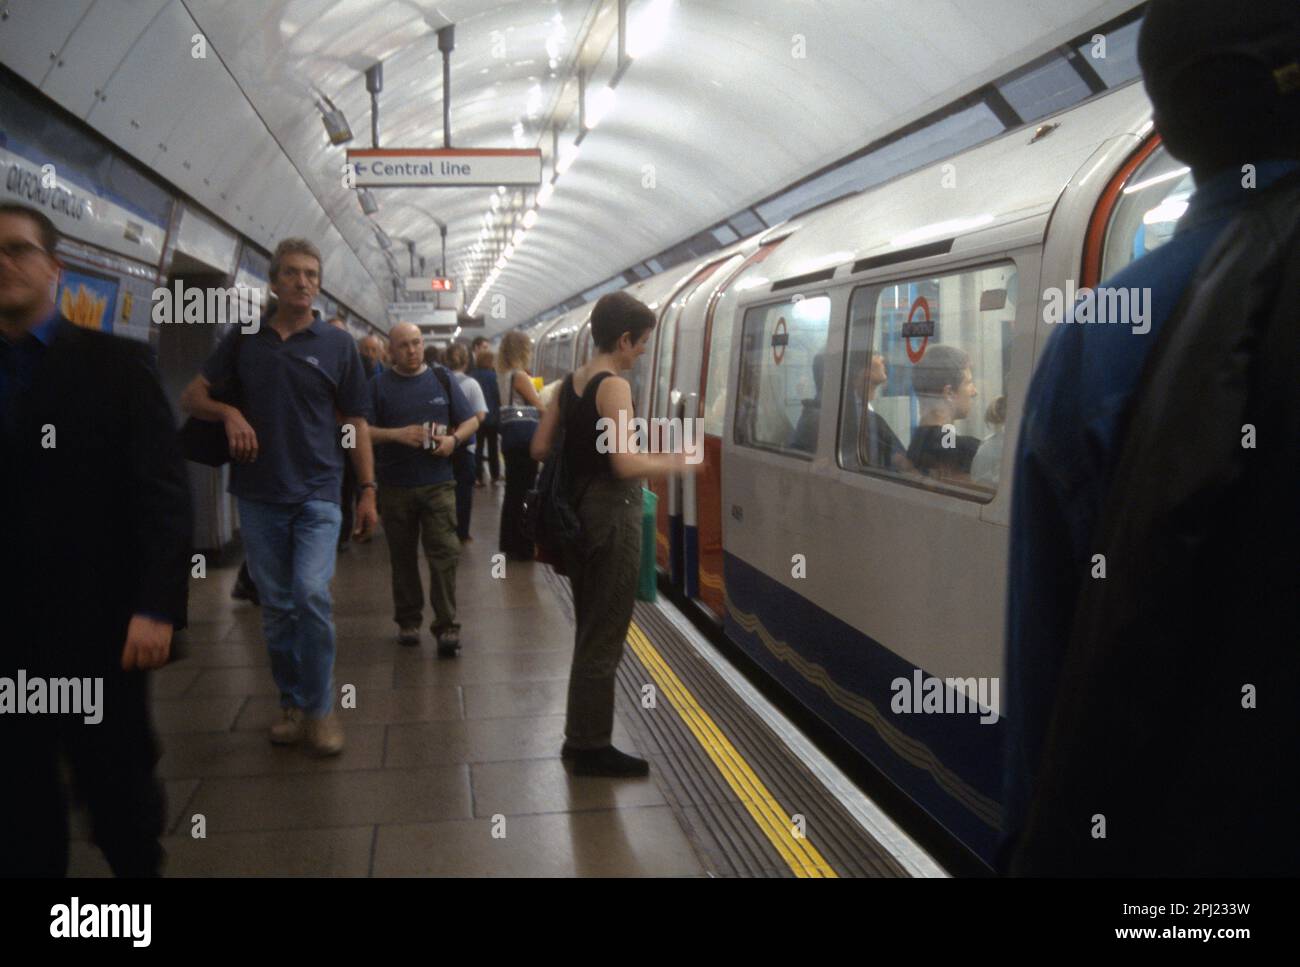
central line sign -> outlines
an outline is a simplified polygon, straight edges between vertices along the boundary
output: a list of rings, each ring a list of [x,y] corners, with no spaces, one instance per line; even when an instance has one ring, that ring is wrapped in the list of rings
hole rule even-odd
[[[503,185],[537,187],[542,181],[542,155],[540,149],[348,149],[347,161],[354,166],[356,187],[479,187]]]

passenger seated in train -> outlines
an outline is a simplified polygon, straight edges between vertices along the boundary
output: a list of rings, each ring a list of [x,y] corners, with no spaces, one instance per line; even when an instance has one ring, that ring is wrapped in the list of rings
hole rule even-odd
[[[972,462],[971,471],[972,482],[978,486],[996,490],[998,484],[1002,459],[1006,413],[1006,395],[999,395],[988,407],[985,414],[985,423],[994,429],[991,435],[983,440]]]
[[[873,403],[879,391],[889,380],[883,353],[871,353],[869,365],[861,365],[858,377],[857,394],[865,408],[859,423],[857,442],[858,459],[861,464],[888,469],[898,472],[916,472],[902,443],[883,416],[876,412]]]
[[[915,469],[908,458],[906,449],[886,419],[876,411],[873,402],[881,388],[888,383],[888,374],[883,354],[855,350],[850,354],[848,384],[849,388],[841,439],[841,461],[845,466],[872,467],[891,470],[900,473],[914,473]]]
[[[824,353],[819,353],[811,360],[811,368],[814,385],[814,396],[803,400],[799,419],[788,443],[788,449],[799,450],[812,455],[816,450],[821,407],[824,366]]]
[[[969,483],[972,463],[981,443],[977,437],[957,433],[955,423],[968,417],[978,392],[972,376],[969,356],[962,350],[947,345],[931,345],[913,372],[913,386],[921,408],[920,420],[913,433],[907,453],[908,458],[920,473],[937,479]]]

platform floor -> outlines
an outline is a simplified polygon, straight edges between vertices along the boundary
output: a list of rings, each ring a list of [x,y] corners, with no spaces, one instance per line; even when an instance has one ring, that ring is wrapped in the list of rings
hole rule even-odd
[[[333,587],[337,638],[336,686],[356,685],[357,708],[342,712],[348,746],[337,759],[315,759],[298,749],[271,746],[266,730],[279,712],[256,607],[228,597],[238,566],[209,570],[206,580],[193,582],[185,658],[154,674],[152,706],[164,751],[158,767],[168,795],[167,875],[705,876],[704,867],[653,777],[639,780],[573,779],[560,761],[572,628],[537,564],[509,562],[504,580],[491,575],[503,486],[476,490],[471,542],[464,547],[457,580],[463,650],[459,658],[438,660],[427,623],[419,649],[397,645],[383,534],[340,555]],[[73,875],[108,874],[100,852],[87,841],[87,822],[75,816],[71,868]],[[635,751],[620,708],[614,742]],[[198,815],[206,821],[206,839],[191,836]]]

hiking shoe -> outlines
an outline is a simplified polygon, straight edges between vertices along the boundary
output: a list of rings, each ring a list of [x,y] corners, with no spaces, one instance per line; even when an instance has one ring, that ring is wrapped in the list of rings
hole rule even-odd
[[[460,642],[458,630],[450,629],[437,634],[437,653],[439,657],[454,657],[460,652]]]
[[[337,714],[333,712],[322,718],[305,717],[305,729],[304,736],[310,751],[317,755],[324,756],[338,755],[343,750],[344,738],[342,727]]]
[[[402,628],[399,630],[398,643],[404,646],[418,646],[420,642],[420,632],[418,627],[413,628]]]
[[[290,707],[282,709],[282,719],[270,727],[270,741],[276,745],[290,745],[298,743],[302,738],[304,729],[302,711],[297,708]]]
[[[645,777],[649,772],[649,763],[645,760],[622,752],[611,746],[596,750],[572,750],[571,760],[574,774],[578,776],[598,776],[620,778]]]

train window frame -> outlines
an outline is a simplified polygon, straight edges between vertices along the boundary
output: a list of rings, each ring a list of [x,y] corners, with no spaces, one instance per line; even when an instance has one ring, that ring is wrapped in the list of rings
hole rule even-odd
[[[1100,228],[1099,248],[1096,269],[1098,277],[1094,285],[1113,277],[1137,261],[1157,251],[1173,239],[1176,227],[1197,188],[1191,166],[1173,156],[1160,140],[1116,180],[1116,192]],[[1132,251],[1141,234],[1143,250],[1140,254]],[[1150,188],[1157,188],[1158,204],[1152,205]],[[1141,215],[1138,226],[1129,233],[1135,215]],[[1149,245],[1148,234],[1156,240],[1155,245]],[[1159,226],[1169,226],[1166,231],[1157,230]],[[1164,218],[1152,219],[1159,212]],[[1117,249],[1122,242],[1127,250]]]
[[[913,473],[908,474],[871,465],[846,464],[842,446],[849,400],[851,374],[850,369],[854,356],[854,335],[864,324],[855,324],[854,307],[861,293],[875,293],[868,323],[868,344],[874,350],[878,320],[875,310],[881,293],[887,288],[937,280],[1003,267],[1011,267],[1018,281],[1024,268],[1015,253],[1007,252],[962,263],[915,268],[902,274],[882,276],[876,279],[860,281],[847,290],[843,322],[844,338],[842,353],[838,404],[833,442],[835,465],[843,473],[880,480],[941,496],[951,497],[983,507],[989,505],[1002,494],[1009,481],[1001,478],[1001,464],[998,480],[992,489],[948,482],[940,478]],[[1002,395],[1005,408],[1009,411],[1012,391],[1011,376],[1014,364],[1014,342],[1001,346],[1004,359]],[[1006,444],[1013,436],[1004,421],[1002,464],[1007,459]],[[1022,306],[1017,299],[1013,324],[1022,313]],[[987,400],[978,405],[989,405]]]
[[[742,440],[739,435],[740,416],[739,412],[743,399],[741,383],[744,371],[744,345],[747,321],[751,313],[769,309],[774,306],[792,305],[799,302],[822,298],[827,299],[826,328],[826,341],[823,352],[829,347],[834,318],[835,303],[832,286],[805,292],[780,292],[776,297],[738,307],[739,318],[738,341],[733,341],[732,346],[736,360],[736,391],[729,405],[729,414],[731,421],[731,445],[749,450],[769,453],[810,463],[817,458],[817,446],[821,445],[820,418],[817,423],[817,444],[812,452],[789,446],[781,446],[759,441]]]

